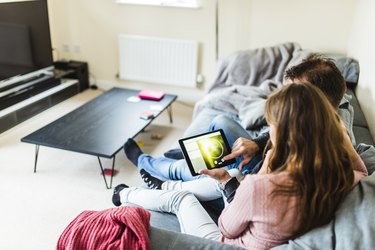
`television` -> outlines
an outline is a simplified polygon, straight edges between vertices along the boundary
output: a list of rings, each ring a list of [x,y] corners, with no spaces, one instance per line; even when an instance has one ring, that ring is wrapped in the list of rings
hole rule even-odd
[[[52,47],[51,43],[49,23],[47,4],[47,0],[31,0],[27,1],[17,1],[13,2],[9,1],[0,3],[0,88],[5,85],[6,80],[40,70],[49,67],[53,65]]]

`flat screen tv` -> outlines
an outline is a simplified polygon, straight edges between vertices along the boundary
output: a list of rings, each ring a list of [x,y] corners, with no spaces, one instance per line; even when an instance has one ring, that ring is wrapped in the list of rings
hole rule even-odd
[[[32,0],[28,1],[4,2],[0,3],[0,86],[8,79],[27,74],[53,65],[52,49],[51,42],[47,4],[47,0]]]

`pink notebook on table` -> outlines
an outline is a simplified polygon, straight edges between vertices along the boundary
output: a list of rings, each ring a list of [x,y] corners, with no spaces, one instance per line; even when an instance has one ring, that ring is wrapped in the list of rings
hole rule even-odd
[[[138,93],[138,97],[142,99],[153,100],[158,101],[162,99],[164,97],[165,93],[161,91],[151,90],[143,90]]]

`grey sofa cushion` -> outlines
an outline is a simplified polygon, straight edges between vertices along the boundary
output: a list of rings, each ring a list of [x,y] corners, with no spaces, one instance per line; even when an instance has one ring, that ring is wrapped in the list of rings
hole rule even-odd
[[[294,240],[289,241],[289,243],[273,248],[277,250],[315,249],[341,249],[345,250],[360,249],[374,249],[375,243],[375,218],[374,214],[375,194],[375,174],[364,178],[348,195],[336,213],[336,218],[328,224],[322,227],[317,228]]]
[[[369,129],[368,126],[367,122],[362,110],[361,110],[357,97],[356,97],[354,92],[352,89],[348,88],[347,93],[348,94],[353,98],[350,99],[350,103],[352,106],[354,111],[353,130],[356,140],[357,143],[363,143],[371,145],[375,145]]]
[[[150,220],[150,225],[154,227],[161,228],[171,231],[178,232],[180,232],[180,226],[176,216],[173,214],[164,212],[160,212],[149,210],[147,211],[149,211],[151,215]],[[124,203],[123,206],[135,206],[139,207],[138,205],[131,203]]]
[[[180,226],[176,216],[173,214],[148,210],[151,214],[150,222],[151,226],[157,227],[158,228],[162,228],[166,230],[177,232],[180,232]]]
[[[241,248],[211,240],[185,234],[170,231],[158,228],[151,227],[150,231],[149,236],[150,241],[152,250],[173,250],[177,249],[192,250],[209,250],[213,249],[218,250],[239,250],[243,248]]]
[[[353,107],[354,111],[354,118],[353,125],[367,128],[368,127],[367,122],[363,113],[360,107],[357,97],[356,97],[354,92],[352,89],[348,89],[347,92],[348,94],[352,96],[352,100],[351,98],[350,103]]]
[[[358,126],[353,126],[353,130],[357,143],[361,142],[370,145],[374,145],[374,141],[373,140],[370,132],[368,128],[366,128]]]
[[[373,216],[374,210],[373,206],[375,202],[375,150],[374,146],[360,143],[356,149],[368,170],[369,176],[364,178],[348,195],[339,209],[336,213],[336,218],[327,225],[322,227],[317,228],[298,238],[278,247],[273,248],[279,250],[310,249],[354,249],[372,249],[375,245],[375,217]]]

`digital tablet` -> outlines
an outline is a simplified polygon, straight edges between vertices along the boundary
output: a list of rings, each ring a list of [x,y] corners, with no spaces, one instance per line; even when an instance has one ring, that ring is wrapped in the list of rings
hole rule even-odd
[[[229,154],[231,150],[224,133],[222,129],[186,138],[180,139],[179,142],[181,148],[185,159],[188,165],[193,176],[199,175],[199,170],[206,168],[211,169],[223,167],[236,162],[235,158],[224,162],[223,157]]]

